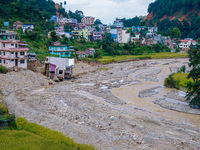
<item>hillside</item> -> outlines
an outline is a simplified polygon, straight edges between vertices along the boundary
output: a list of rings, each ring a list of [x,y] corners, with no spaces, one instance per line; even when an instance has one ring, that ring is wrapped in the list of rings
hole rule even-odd
[[[178,27],[182,33],[182,38],[184,38],[188,37],[196,39],[200,37],[200,29],[199,31],[200,23],[200,0],[167,0],[169,1],[161,0],[157,0],[154,2],[149,4],[148,13],[149,13],[147,17],[146,16],[146,21],[148,25],[156,25],[158,26],[160,31],[164,31],[166,35],[170,35],[170,30],[174,28],[174,27]]]
[[[26,0],[11,0],[7,1],[3,0],[0,0],[0,21],[8,21],[12,24],[15,20],[19,20],[23,22],[28,23],[40,22],[44,20],[48,19],[53,15],[54,15],[56,10],[55,7],[55,3],[51,0],[45,1],[47,0],[30,0],[32,1]]]

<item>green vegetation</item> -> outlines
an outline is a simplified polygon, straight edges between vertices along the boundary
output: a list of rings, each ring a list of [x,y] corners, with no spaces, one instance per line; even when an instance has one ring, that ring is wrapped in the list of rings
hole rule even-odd
[[[152,53],[140,55],[129,55],[113,56],[104,56],[100,59],[98,59],[98,61],[104,63],[104,64],[114,62],[120,62],[125,60],[136,59],[160,59],[169,58],[184,57],[188,57],[187,53],[175,53],[165,52],[163,53]]]
[[[194,107],[198,106],[199,109],[200,107],[200,60],[200,45],[198,45],[197,48],[192,48],[188,51],[189,57],[189,66],[192,67],[192,68],[187,78],[190,79],[190,78],[195,82],[189,82],[187,85],[188,90],[186,95],[187,99],[190,103],[190,106]]]
[[[6,68],[4,66],[0,66],[0,73],[2,73],[6,74],[7,72]]]
[[[186,92],[187,90],[187,85],[189,82],[193,82],[193,80],[191,79],[187,79],[187,77],[189,73],[172,73],[174,74],[170,74],[168,78],[165,79],[164,84],[166,87],[174,88],[179,89],[180,89]]]
[[[160,33],[166,36],[170,36],[172,30],[176,27],[181,31],[181,38],[191,38],[195,39],[200,38],[200,17],[198,13],[200,9],[200,0],[167,0],[169,1],[163,0],[156,0],[156,1],[150,4],[148,10],[149,13],[152,13],[153,19],[149,20],[147,20],[147,24],[149,25],[153,23],[157,25]],[[186,15],[186,18],[182,21],[177,20],[182,17],[182,16]],[[171,21],[168,17],[171,16],[175,19],[172,20]],[[162,19],[164,16],[168,18],[164,19]],[[159,21],[160,19],[163,20]]]

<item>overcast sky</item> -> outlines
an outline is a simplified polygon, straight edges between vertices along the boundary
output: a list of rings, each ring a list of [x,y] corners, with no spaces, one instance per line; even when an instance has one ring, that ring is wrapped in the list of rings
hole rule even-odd
[[[117,17],[122,18],[124,17],[128,19],[128,18],[132,18],[136,16],[145,15],[147,15],[147,11],[149,3],[156,1],[154,0],[66,0],[67,4],[67,11],[71,10],[72,11],[79,10],[83,11],[84,15],[87,16],[92,16],[96,18],[94,19],[99,19],[105,24],[113,23],[114,19]],[[63,2],[64,4],[64,0],[54,0],[55,3],[58,3]]]

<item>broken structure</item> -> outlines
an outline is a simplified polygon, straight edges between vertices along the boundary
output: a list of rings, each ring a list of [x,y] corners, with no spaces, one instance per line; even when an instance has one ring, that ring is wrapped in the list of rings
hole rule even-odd
[[[71,78],[72,74],[72,70],[74,66],[74,59],[63,58],[55,57],[46,57],[45,66],[45,73],[47,77],[51,77],[49,78],[56,80],[54,81],[58,81],[63,80],[67,78]]]

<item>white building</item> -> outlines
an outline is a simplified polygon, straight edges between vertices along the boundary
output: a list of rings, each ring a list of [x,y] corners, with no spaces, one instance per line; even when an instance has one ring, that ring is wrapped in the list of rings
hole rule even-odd
[[[185,50],[189,50],[191,45],[197,45],[197,42],[195,40],[189,39],[184,39],[186,40],[181,40],[181,43],[179,45],[180,49]]]

